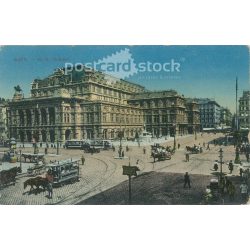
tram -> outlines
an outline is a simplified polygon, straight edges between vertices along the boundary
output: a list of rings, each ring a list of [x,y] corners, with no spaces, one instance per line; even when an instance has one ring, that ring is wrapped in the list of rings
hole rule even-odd
[[[59,161],[55,163],[52,163],[48,165],[47,166],[48,169],[51,170],[53,177],[53,185],[58,186],[62,186],[66,183],[72,183],[78,181],[79,181],[79,160],[65,160],[63,161]]]

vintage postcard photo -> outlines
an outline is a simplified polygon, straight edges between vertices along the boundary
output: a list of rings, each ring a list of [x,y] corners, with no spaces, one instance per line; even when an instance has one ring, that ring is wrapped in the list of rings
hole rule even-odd
[[[249,137],[250,121],[249,46],[190,46],[86,46],[10,46],[0,46],[0,205],[197,205],[237,205],[249,203],[250,151]]]

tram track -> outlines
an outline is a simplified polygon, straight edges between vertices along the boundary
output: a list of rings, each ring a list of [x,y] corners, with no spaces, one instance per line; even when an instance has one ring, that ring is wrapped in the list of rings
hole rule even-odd
[[[82,183],[78,189],[65,197],[59,201],[52,204],[62,204],[69,200],[73,199],[73,204],[76,204],[80,202],[83,198],[85,196],[93,192],[102,186],[102,184],[112,177],[112,176],[115,172],[117,170],[118,166],[117,164],[109,160],[110,159],[103,160],[96,157],[90,157],[93,159],[97,160],[101,162],[105,165],[105,170],[101,172],[103,173],[101,175],[103,176],[99,182],[93,186],[88,190],[83,193],[82,194],[82,189],[86,188],[86,184]],[[112,165],[112,169],[110,169],[110,165]],[[108,175],[106,174],[110,171],[111,171]],[[107,161],[110,163],[112,164],[108,164]],[[87,179],[85,178],[84,178],[85,180]],[[79,193],[78,195],[76,194]]]

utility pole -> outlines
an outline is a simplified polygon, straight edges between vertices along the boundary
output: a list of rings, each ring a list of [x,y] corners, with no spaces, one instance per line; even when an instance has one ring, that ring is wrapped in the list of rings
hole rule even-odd
[[[19,157],[20,168],[22,171],[22,161],[21,160],[22,150],[18,151],[20,152],[20,159]]]
[[[222,171],[223,157],[223,151],[221,147],[219,151],[220,166],[220,180],[222,180]]]
[[[238,124],[238,79],[236,76],[236,131],[240,130],[239,129]]]
[[[59,140],[57,138],[57,155],[59,155]]]
[[[238,79],[236,76],[236,131],[234,132],[235,136],[235,144],[236,148],[235,155],[235,161],[233,161],[237,164],[239,164],[240,163],[239,148],[238,146],[240,138],[240,133],[238,119]]]

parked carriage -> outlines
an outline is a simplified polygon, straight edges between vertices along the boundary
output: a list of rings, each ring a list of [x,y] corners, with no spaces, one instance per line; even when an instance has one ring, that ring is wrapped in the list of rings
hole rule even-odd
[[[159,161],[166,160],[170,160],[171,158],[171,153],[168,151],[163,147],[158,144],[151,146],[151,155],[153,158],[155,163],[156,158]]]
[[[42,153],[38,154],[26,153],[22,153],[21,156],[22,158],[23,156],[25,163],[28,158],[31,163],[36,163],[41,161],[44,162],[44,154],[40,154]]]
[[[57,186],[61,186],[67,183],[72,183],[79,180],[79,160],[64,160],[66,161],[61,161],[47,165],[53,176],[53,185]]]
[[[30,176],[34,176],[43,174],[46,170],[46,165],[42,163],[40,164],[39,163],[35,164],[33,167],[29,167],[27,170],[27,174]]]
[[[202,153],[202,148],[197,146],[192,147],[188,146],[186,146],[186,149],[189,153],[194,154]]]

